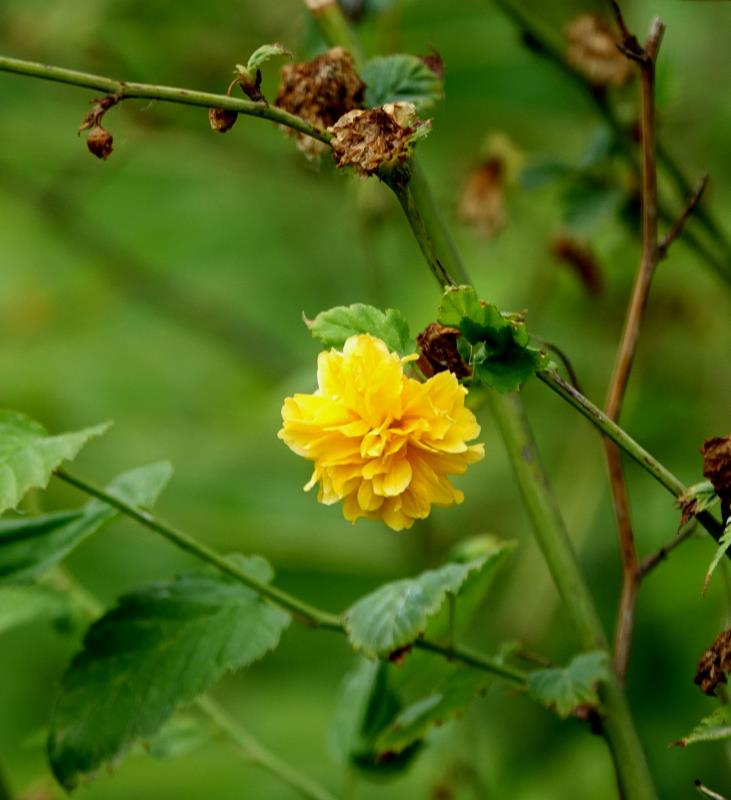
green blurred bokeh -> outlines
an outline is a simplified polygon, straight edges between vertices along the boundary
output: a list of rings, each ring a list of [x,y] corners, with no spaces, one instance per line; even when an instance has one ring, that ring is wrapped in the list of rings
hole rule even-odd
[[[577,647],[534,542],[499,438],[487,414],[481,418],[488,455],[462,482],[467,502],[399,535],[368,521],[354,527],[301,491],[309,469],[276,439],[282,397],[313,388],[316,349],[300,320],[332,305],[359,301],[402,308],[416,332],[433,319],[438,293],[397,206],[383,187],[304,162],[290,141],[267,123],[243,117],[226,137],[211,133],[204,109],[131,101],[108,113],[116,150],[108,162],[96,162],[75,134],[92,92],[0,73],[0,362],[3,406],[26,412],[56,432],[114,419],[113,431],[85,451],[76,469],[100,483],[131,466],[170,457],[177,475],[159,505],[160,513],[219,550],[262,553],[274,563],[280,584],[329,609],[340,610],[377,584],[438,563],[459,538],[486,531],[519,541],[519,548],[481,615],[473,641],[487,651],[512,638],[561,662]],[[362,30],[368,52],[439,50],[446,64],[446,96],[419,154],[481,294],[507,309],[528,309],[530,329],[568,351],[590,397],[603,397],[639,252],[638,241],[612,216],[585,230],[602,268],[606,290],[596,298],[549,254],[549,243],[562,227],[558,187],[506,189],[508,225],[498,238],[484,239],[455,219],[460,189],[488,134],[504,133],[527,158],[550,155],[579,162],[602,125],[584,96],[554,68],[521,46],[514,29],[488,0],[405,0]],[[146,0],[4,0],[0,12],[0,53],[128,79],[224,91],[234,66],[262,42],[280,41],[305,58],[318,44],[299,0],[180,3]],[[731,290],[680,242],[657,275],[622,423],[634,436],[689,484],[702,478],[698,448],[705,437],[730,432]],[[704,599],[700,594],[713,543],[702,536],[683,546],[642,587],[628,691],[662,798],[693,796],[696,776],[722,792],[731,785],[727,751],[723,744],[674,749],[667,747],[715,707],[691,684],[697,658],[727,621],[728,587],[721,572]],[[460,721],[441,728],[415,768],[395,783],[349,786],[351,798],[435,798],[444,781],[460,786],[454,796],[530,800],[616,796],[610,761],[602,741],[495,685]],[[690,175],[711,171],[710,207],[724,224],[731,210],[731,108],[721,76],[728,75],[731,3],[628,1],[628,19],[641,30],[654,12],[668,23],[659,76],[661,133]],[[214,692],[265,744],[342,795],[348,780],[327,749],[338,683],[353,659],[343,638],[293,627],[274,654]],[[612,628],[620,573],[600,439],[588,424],[536,381],[524,388],[525,402],[563,511],[608,630]],[[38,623],[0,638],[0,761],[18,792],[50,782],[38,736],[49,715],[57,680],[79,642]],[[294,792],[234,757],[226,747],[212,745],[173,764],[137,754],[81,792],[91,800],[293,798]],[[190,560],[145,530],[122,522],[83,546],[67,562],[71,572],[106,603],[129,588],[191,566]],[[679,516],[668,494],[631,463],[627,468],[639,547],[645,555],[672,538]],[[567,18],[604,4],[566,0],[549,4],[520,2],[558,36]],[[55,483],[39,502],[51,509],[83,502],[70,489]],[[264,88],[273,96],[278,67],[266,69]],[[631,109],[633,88],[621,100]]]

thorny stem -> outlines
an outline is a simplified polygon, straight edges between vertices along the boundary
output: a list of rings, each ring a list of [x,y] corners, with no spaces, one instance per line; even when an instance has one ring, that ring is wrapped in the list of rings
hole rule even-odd
[[[196,706],[208,716],[216,725],[223,732],[236,744],[246,759],[252,763],[265,769],[305,797],[311,800],[336,800],[328,790],[297,770],[263,746],[253,737],[214,700],[209,695],[204,695],[196,701]]]
[[[555,46],[534,22],[511,0],[492,0],[502,13],[511,20],[522,33],[526,43],[534,52],[550,61],[557,67],[587,96],[613,133],[621,154],[635,172],[639,171],[639,165],[636,159],[631,131],[618,117],[605,92],[597,91],[566,59],[562,50]],[[720,259],[691,231],[685,230],[683,237],[685,243],[696,251],[716,273],[727,281],[731,281],[731,244],[711,213],[700,204],[695,213],[696,219],[724,250],[724,258]],[[682,170],[659,140],[656,146],[658,160],[671,178],[679,195],[687,197],[692,193],[692,187]],[[660,202],[658,210],[660,218],[671,225],[677,216]]]
[[[325,143],[329,142],[330,136],[327,132],[312,126],[299,117],[267,103],[182,88],[122,81],[96,75],[49,65],[0,56],[0,70],[96,90],[117,96],[120,100],[146,98],[181,104],[230,110],[245,115],[262,118],[293,129]]]
[[[658,238],[657,179],[655,149],[655,62],[664,31],[664,25],[657,19],[653,21],[648,41],[643,49],[627,29],[618,4],[613,1],[613,8],[625,42],[620,46],[629,58],[638,61],[640,69],[642,176],[642,255],[626,316],[621,340],[605,406],[605,412],[612,421],[618,422],[638,343],[641,324],[647,307],[652,280],[659,260]],[[628,663],[631,646],[637,593],[639,586],[639,561],[634,537],[628,493],[620,450],[614,442],[606,437],[604,441],[617,528],[619,549],[622,566],[622,584],[615,631],[614,659],[617,672],[624,679]]]
[[[162,521],[152,514],[114,496],[86,481],[59,468],[54,474],[81,491],[106,503],[145,527],[161,535],[183,550],[212,565],[275,604],[291,612],[296,620],[308,625],[344,634],[348,633],[341,617],[315,607],[292,595],[268,584],[257,581],[222,555],[196,540],[188,534]],[[493,674],[520,686],[525,684],[526,674],[522,671],[503,664],[496,659],[462,648],[453,648],[423,639],[418,639],[412,644],[416,648],[431,652]]]
[[[195,704],[216,726],[219,730],[231,738],[251,763],[264,769],[290,786],[299,791],[302,796],[314,800],[336,800],[328,791],[266,749],[247,732],[208,695],[203,695],[195,700]],[[66,571],[60,568],[55,570],[52,577],[58,588],[71,596],[92,620],[101,616],[105,610],[100,601]],[[4,796],[0,784],[0,800],[11,800]]]

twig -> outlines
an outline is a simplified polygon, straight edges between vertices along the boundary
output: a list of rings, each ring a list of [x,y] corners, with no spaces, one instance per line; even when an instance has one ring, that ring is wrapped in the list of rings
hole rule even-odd
[[[708,185],[709,176],[706,171],[693,191],[687,203],[685,208],[666,235],[660,240],[657,250],[658,260],[666,259],[669,248],[673,243],[681,234],[686,223],[693,214],[697,207]]]
[[[278,124],[291,128],[327,144],[331,138],[328,133],[309,124],[299,117],[267,103],[182,88],[122,81],[92,74],[34,62],[0,56],[0,71],[4,71],[96,90],[117,96],[119,100],[144,98],[188,105],[229,110],[245,115],[266,119]]]
[[[711,798],[711,800],[727,800],[724,796],[712,790],[706,786],[697,778],[694,782],[697,792],[707,798]]]
[[[664,25],[657,19],[653,20],[646,45],[642,47],[626,26],[619,4],[614,0],[610,1],[623,37],[622,52],[640,65],[642,179],[642,256],[627,312],[622,336],[605,406],[605,412],[611,420],[618,422],[636,351],[642,321],[647,306],[651,285],[658,259],[658,231],[657,182],[655,147],[655,62],[664,31]],[[610,439],[605,439],[605,448],[618,535],[618,541],[622,567],[622,585],[615,632],[615,668],[623,678],[627,668],[634,624],[634,611],[639,583],[639,562],[632,525],[628,494],[619,448]]]
[[[639,570],[639,580],[641,581],[661,563],[666,560],[670,553],[680,545],[692,537],[697,528],[697,523],[696,519],[690,519],[682,528],[670,542],[662,547],[656,552],[646,558],[641,564]]]

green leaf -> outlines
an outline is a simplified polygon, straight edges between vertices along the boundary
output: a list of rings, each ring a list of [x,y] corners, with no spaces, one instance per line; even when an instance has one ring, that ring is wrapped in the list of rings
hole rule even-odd
[[[412,643],[424,632],[428,619],[439,612],[449,593],[456,594],[472,572],[480,570],[487,563],[485,557],[462,564],[452,563],[435,570],[425,572],[415,578],[399,580],[382,586],[353,605],[345,614],[345,624],[351,643],[355,649],[371,657],[382,657]]]
[[[23,415],[12,411],[0,411],[0,514],[16,507],[27,491],[33,488],[45,488],[53,472],[66,460],[73,459],[89,440],[104,433],[110,427],[108,423],[76,432],[50,436],[42,426]]]
[[[64,624],[74,617],[75,606],[66,594],[50,587],[42,586],[1,586],[0,591],[0,634],[18,626],[39,620],[49,620],[60,624]]]
[[[407,54],[396,54],[387,56],[376,57],[368,61],[362,71],[362,78],[367,87],[365,100],[367,107],[380,107],[387,103],[406,102],[414,103],[418,111],[425,111],[433,107],[443,97],[443,81],[419,57]]]
[[[372,306],[357,303],[349,306],[339,306],[320,313],[311,321],[307,321],[311,334],[328,347],[341,348],[350,336],[366,333],[370,334],[384,341],[390,350],[403,355],[414,352],[414,344],[411,339],[408,324],[400,311],[388,309],[384,312]]]
[[[177,759],[188,755],[211,741],[211,734],[201,722],[200,720],[190,714],[178,713],[166,722],[156,734],[148,741],[143,743],[144,751],[154,758],[165,760]]]
[[[721,560],[731,546],[731,515],[726,523],[724,531],[719,541],[719,543],[705,576],[704,581],[703,594],[706,593],[714,572]]]
[[[625,191],[621,188],[598,181],[585,178],[581,178],[570,183],[562,194],[562,216],[564,223],[577,233],[585,233],[592,232],[611,215],[618,212],[627,199]]]
[[[262,64],[274,57],[282,55],[292,57],[292,53],[285,47],[281,44],[276,43],[272,44],[266,44],[261,46],[254,51],[249,58],[246,68],[249,73],[253,74],[260,68]]]
[[[523,323],[502,313],[494,305],[479,300],[474,288],[466,286],[448,288],[443,295],[438,314],[439,323],[458,328],[471,347],[468,360],[473,372],[472,379],[473,386],[487,386],[500,392],[510,392],[518,390],[526,380],[542,367],[545,359],[540,350],[530,346],[528,331]]]
[[[719,741],[731,739],[731,706],[727,705],[721,705],[711,714],[700,722],[688,736],[682,738],[674,743],[676,746],[685,747],[686,745],[704,742]]]
[[[440,726],[448,720],[461,716],[475,696],[486,691],[491,680],[482,672],[469,668],[458,668],[451,671],[441,683],[430,693],[402,709],[378,738],[376,742],[376,749],[384,753],[400,753],[415,743],[422,741],[434,726]]]
[[[598,684],[609,679],[608,657],[604,651],[595,651],[576,656],[567,667],[533,671],[528,678],[528,689],[533,698],[555,712],[560,718],[566,718],[580,705],[598,706],[600,701],[598,694]]]
[[[52,513],[33,518],[21,518],[9,520],[0,520],[0,583],[24,581],[37,577],[64,558],[83,541],[95,533],[105,524],[119,516],[119,511],[94,498],[80,511]],[[107,488],[108,492],[118,498],[136,506],[147,507],[152,505],[168,482],[172,474],[172,466],[167,462],[158,462],[151,465],[129,471],[116,478]]]
[[[60,693],[52,718],[48,749],[51,767],[59,782],[69,790],[84,776],[96,770],[106,762],[117,763],[136,740],[153,736],[178,707],[185,705],[229,671],[248,666],[276,647],[291,617],[258,596],[255,592],[223,575],[206,571],[188,575],[171,582],[157,584],[121,598],[116,608],[104,615],[88,630],[82,651],[74,658],[63,677]],[[259,581],[270,581],[273,573],[268,563],[260,557],[246,558],[238,556],[235,563]]]

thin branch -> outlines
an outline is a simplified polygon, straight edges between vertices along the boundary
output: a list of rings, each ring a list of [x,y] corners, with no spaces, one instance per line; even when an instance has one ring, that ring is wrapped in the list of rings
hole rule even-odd
[[[640,566],[639,573],[639,580],[641,581],[661,563],[666,560],[670,553],[684,542],[692,538],[697,528],[697,523],[696,519],[690,519],[682,528],[670,542],[659,549],[658,551],[644,559]]]
[[[149,99],[208,108],[218,108],[237,112],[241,114],[264,119],[291,128],[327,144],[331,138],[328,133],[311,125],[295,115],[267,103],[231,97],[224,94],[215,94],[182,88],[122,81],[92,74],[39,63],[0,56],[0,70],[13,73],[100,91],[116,96],[120,99]]]
[[[658,259],[661,260],[667,257],[668,251],[673,242],[682,234],[685,225],[688,220],[696,210],[701,199],[707,187],[709,179],[708,173],[706,171],[696,186],[691,195],[687,203],[685,208],[666,235],[661,239],[658,245]]]
[[[86,494],[98,499],[147,528],[161,535],[181,549],[210,564],[273,603],[291,612],[296,620],[307,625],[343,634],[347,632],[341,617],[311,605],[297,597],[269,584],[258,581],[225,557],[174,526],[164,522],[152,514],[112,495],[85,480],[59,469],[55,475]],[[521,687],[525,684],[526,675],[522,671],[503,664],[498,660],[463,648],[453,648],[423,639],[417,639],[412,646],[491,673]]]
[[[612,0],[612,6],[624,39],[621,50],[631,59],[638,62],[640,70],[642,177],[642,255],[626,316],[621,340],[605,406],[605,412],[612,421],[618,422],[638,343],[641,325],[647,307],[652,280],[658,261],[658,223],[657,178],[655,147],[655,62],[665,28],[658,19],[653,20],[647,42],[644,49],[626,27],[619,4]],[[634,623],[634,612],[639,584],[639,563],[632,524],[628,493],[619,448],[610,439],[605,439],[605,444],[622,567],[622,584],[615,633],[615,667],[619,675],[624,677],[629,659]]]

